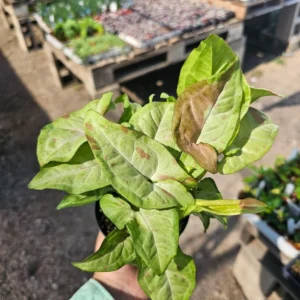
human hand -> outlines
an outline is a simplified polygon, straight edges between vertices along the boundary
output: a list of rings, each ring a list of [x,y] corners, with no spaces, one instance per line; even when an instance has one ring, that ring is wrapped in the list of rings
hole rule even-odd
[[[116,300],[144,300],[148,299],[148,298],[143,291],[139,285],[137,279],[137,274],[138,272],[136,267],[129,265],[125,265],[125,266],[116,271],[112,272],[95,272],[93,278],[101,283],[110,293]],[[100,231],[97,237],[95,248],[95,252],[99,249],[105,237]]]

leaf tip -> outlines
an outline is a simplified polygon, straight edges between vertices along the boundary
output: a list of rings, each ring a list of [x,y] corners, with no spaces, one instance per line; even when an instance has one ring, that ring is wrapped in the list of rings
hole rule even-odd
[[[63,210],[61,209],[65,208],[62,202],[61,202],[57,205],[56,210]]]
[[[29,183],[27,186],[29,189],[38,189],[38,186],[36,182],[36,177],[34,177]]]
[[[71,262],[71,264],[72,266],[82,270],[81,267],[81,263],[79,262]]]

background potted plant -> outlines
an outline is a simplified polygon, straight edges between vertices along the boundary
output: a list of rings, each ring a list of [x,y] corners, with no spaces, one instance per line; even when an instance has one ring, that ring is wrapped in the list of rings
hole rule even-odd
[[[158,103],[151,100],[143,107],[129,101],[125,95],[113,100],[112,93],[105,94],[100,100],[92,101],[82,109],[58,119],[43,128],[38,140],[37,154],[41,169],[28,186],[34,189],[54,188],[68,192],[59,205],[58,209],[98,202],[104,217],[114,224],[99,250],[81,262],[72,263],[81,270],[103,272],[114,271],[126,264],[136,264],[139,273],[138,280],[140,285],[151,299],[189,299],[195,286],[195,266],[192,258],[182,252],[179,245],[179,222],[191,214],[198,215],[207,230],[211,218],[216,218],[225,225],[227,216],[245,213],[257,213],[265,210],[266,204],[252,198],[239,200],[223,199],[212,178],[203,178],[206,172],[228,174],[236,172],[260,158],[270,149],[279,128],[261,112],[249,106],[261,96],[272,95],[269,91],[250,87],[243,76],[237,56],[221,38],[211,35],[196,48],[182,66],[177,89],[178,99],[164,94]],[[122,102],[125,110],[117,124],[102,117],[110,110],[115,109],[115,104]]]
[[[246,216],[248,220],[282,252],[289,259],[295,258],[300,253],[300,162],[300,154],[296,152],[291,158],[287,159],[280,157],[276,160],[274,168],[260,167],[252,167],[252,175],[244,179],[246,185],[243,191],[240,193],[239,198],[250,197],[255,197],[266,204],[268,208],[257,216]]]

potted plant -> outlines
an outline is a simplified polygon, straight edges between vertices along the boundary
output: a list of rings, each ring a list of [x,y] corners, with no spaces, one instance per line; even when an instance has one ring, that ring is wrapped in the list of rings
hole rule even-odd
[[[89,17],[86,18],[78,20],[70,19],[61,23],[56,24],[51,34],[46,34],[46,40],[57,49],[63,50],[64,54],[78,64],[91,64],[101,59],[112,57],[127,53],[131,48],[117,36],[113,34],[105,32],[103,26]]]
[[[238,57],[221,38],[212,34],[192,52],[182,67],[177,88],[178,98],[163,94],[159,102],[150,100],[144,107],[129,101],[125,94],[113,101],[111,93],[107,93],[99,100],[92,101],[82,109],[62,117],[43,128],[38,139],[37,154],[41,169],[28,186],[40,190],[48,188],[63,190],[68,193],[59,205],[59,209],[99,202],[103,221],[100,225],[110,224],[108,234],[99,250],[84,260],[73,265],[85,271],[102,272],[114,271],[126,264],[136,264],[139,273],[138,282],[150,299],[189,299],[195,287],[195,266],[192,258],[183,253],[179,245],[179,224],[191,214],[198,215],[207,230],[211,218],[215,218],[226,225],[226,217],[243,213],[257,213],[265,210],[265,204],[253,198],[239,200],[223,199],[212,178],[203,178],[206,173],[232,174],[261,158],[270,148],[279,129],[261,112],[249,106],[260,96],[273,95],[269,91],[251,88],[242,73]],[[115,123],[104,118],[105,113],[115,108],[115,104],[121,102],[124,106],[124,111],[119,121]]]
[[[247,216],[248,220],[257,227],[260,232],[264,235],[289,259],[296,257],[299,253],[300,249],[300,154],[296,152],[291,158],[287,159],[280,157],[276,160],[274,168],[258,167],[252,167],[252,175],[244,179],[246,185],[243,191],[240,193],[239,198],[250,197],[255,197],[266,204],[268,208],[257,216]]]

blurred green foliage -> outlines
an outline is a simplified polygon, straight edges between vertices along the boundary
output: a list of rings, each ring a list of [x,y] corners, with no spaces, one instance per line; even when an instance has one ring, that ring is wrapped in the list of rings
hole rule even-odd
[[[289,161],[282,157],[277,158],[274,168],[258,167],[251,167],[252,175],[243,179],[246,184],[244,191],[240,192],[239,198],[253,197],[258,199],[267,204],[268,206],[265,212],[259,214],[271,227],[281,234],[288,237],[290,241],[294,243],[295,247],[300,248],[300,232],[296,231],[294,235],[288,236],[287,224],[287,220],[291,218],[297,223],[300,219],[292,214],[289,208],[287,200],[290,199],[295,204],[299,206],[300,204],[300,154],[296,154],[298,155]],[[286,185],[291,183],[295,190],[289,195],[286,194]]]

